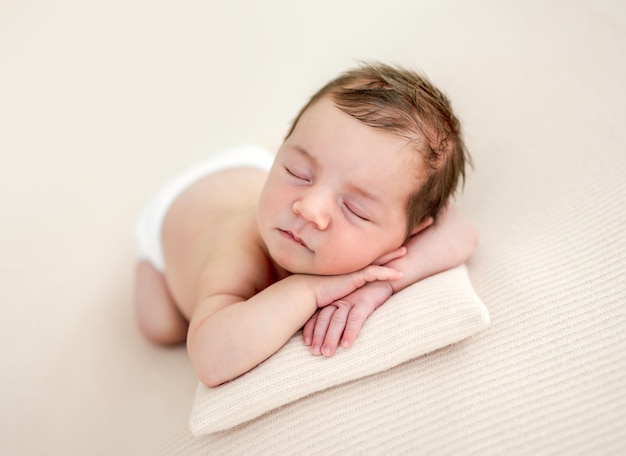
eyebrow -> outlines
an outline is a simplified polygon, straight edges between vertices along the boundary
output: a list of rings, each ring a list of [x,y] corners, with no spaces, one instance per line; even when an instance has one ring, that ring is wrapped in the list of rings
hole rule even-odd
[[[375,195],[374,193],[370,192],[366,189],[358,186],[350,182],[349,187],[350,191],[357,194],[362,197],[374,203],[378,204],[382,203],[382,200]]]
[[[297,145],[292,145],[293,149],[303,155],[309,159],[313,162],[317,164],[317,160],[308,150],[301,146]]]

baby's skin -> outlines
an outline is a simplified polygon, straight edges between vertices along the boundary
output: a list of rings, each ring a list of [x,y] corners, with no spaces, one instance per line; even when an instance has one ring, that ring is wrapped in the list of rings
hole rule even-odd
[[[424,164],[406,151],[406,139],[378,129],[370,128],[337,108],[329,98],[322,98],[306,110],[290,135],[280,147],[270,172],[253,168],[232,168],[204,177],[184,191],[173,203],[163,222],[162,241],[166,267],[163,275],[145,261],[137,263],[136,308],[140,328],[149,339],[161,343],[187,342],[188,354],[201,382],[212,387],[242,375],[276,352],[293,334],[302,329],[304,343],[311,346],[312,354],[333,356],[338,346],[352,346],[365,320],[395,292],[426,277],[467,261],[477,243],[476,231],[457,209],[450,205],[439,214],[435,223],[429,216],[407,233],[407,200],[419,185]]]

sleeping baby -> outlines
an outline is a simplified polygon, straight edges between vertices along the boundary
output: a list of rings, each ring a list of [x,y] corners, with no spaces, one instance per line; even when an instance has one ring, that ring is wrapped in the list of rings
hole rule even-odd
[[[338,346],[350,347],[368,316],[397,291],[424,278],[462,263],[473,253],[478,237],[473,227],[449,201],[465,175],[470,158],[464,146],[459,124],[446,97],[422,75],[406,69],[377,63],[365,64],[342,74],[319,90],[301,110],[274,157],[258,146],[246,145],[222,151],[173,180],[144,208],[136,227],[139,255],[136,271],[135,305],[139,328],[149,340],[165,345],[186,342],[189,356],[200,380],[207,386],[216,386],[244,374],[277,351],[301,328],[303,340],[315,355],[333,356]]]

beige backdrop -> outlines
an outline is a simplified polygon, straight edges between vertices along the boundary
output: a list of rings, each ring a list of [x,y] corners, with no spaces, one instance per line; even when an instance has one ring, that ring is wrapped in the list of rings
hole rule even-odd
[[[362,58],[401,63],[423,70],[449,94],[465,126],[467,139],[477,164],[459,203],[479,227],[482,239],[476,264],[483,268],[477,288],[493,311],[493,330],[479,340],[490,346],[489,336],[507,340],[502,323],[508,316],[497,304],[499,297],[531,292],[523,288],[489,294],[489,240],[499,232],[515,232],[519,214],[537,206],[545,196],[526,198],[536,182],[554,181],[554,193],[570,191],[554,176],[565,158],[550,155],[550,149],[587,147],[600,157],[624,155],[626,11],[621,1],[401,1],[207,1],[161,2],[134,0],[86,1],[0,1],[0,347],[0,454],[153,454],[159,447],[170,453],[189,439],[187,423],[197,383],[183,348],[156,348],[143,341],[135,329],[131,301],[133,254],[131,227],[141,204],[169,177],[212,150],[246,140],[274,145],[304,101],[320,84]],[[530,175],[517,172],[521,166],[534,170]],[[573,166],[584,166],[575,153]],[[579,223],[593,224],[589,215]],[[522,148],[528,153],[508,154]],[[623,204],[616,215],[623,218]]]

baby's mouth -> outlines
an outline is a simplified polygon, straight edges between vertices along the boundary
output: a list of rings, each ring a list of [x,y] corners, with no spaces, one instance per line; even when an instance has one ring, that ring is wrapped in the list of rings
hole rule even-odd
[[[311,250],[306,244],[303,240],[295,235],[290,231],[279,229],[279,231],[283,236],[296,243],[301,245],[309,250]]]

